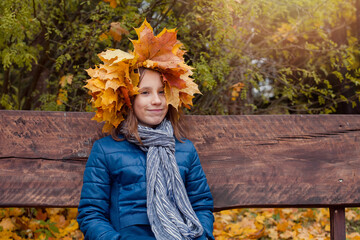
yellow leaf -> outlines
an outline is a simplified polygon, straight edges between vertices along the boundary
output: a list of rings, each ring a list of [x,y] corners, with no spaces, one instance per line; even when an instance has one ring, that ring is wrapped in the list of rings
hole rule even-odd
[[[56,227],[59,228],[63,228],[68,225],[68,220],[67,222],[64,216],[65,215],[58,214],[59,215],[54,215],[50,217],[50,221],[54,223],[55,223]]]
[[[15,229],[15,226],[13,222],[10,218],[4,218],[0,223],[0,227],[2,227],[2,229],[6,231],[6,230],[11,231]]]
[[[6,215],[4,216],[10,217],[14,216],[15,217],[22,215],[24,213],[24,209],[20,208],[7,208],[5,209],[6,211]]]
[[[63,208],[47,208],[45,209],[49,217],[50,216],[56,215],[58,214],[64,210]]]
[[[67,211],[67,219],[75,219],[77,217],[78,213],[78,212],[77,208],[68,208]]]
[[[327,224],[325,227],[325,231],[331,232],[330,231],[330,224]]]
[[[352,240],[360,240],[360,233],[356,232],[354,232],[346,235],[347,239]]]
[[[288,222],[285,220],[281,220],[277,225],[277,229],[278,231],[283,232],[287,229],[288,225]]]
[[[225,229],[226,229],[230,237],[234,237],[239,236],[243,233],[244,229],[244,228],[239,222],[237,223],[232,223],[227,225]]]
[[[255,218],[258,223],[264,224],[265,217],[261,215],[257,215],[256,218]]]
[[[168,104],[173,106],[177,110],[180,104],[179,91],[179,89],[174,87],[170,87],[168,83],[165,83],[165,93],[166,99]]]
[[[260,228],[257,226],[257,229],[259,229],[258,231],[253,233],[249,235],[248,234],[248,238],[253,239],[258,239],[262,237],[263,235],[264,237],[265,231],[265,226],[261,225],[258,226],[262,226]],[[256,223],[254,224],[257,225]]]
[[[66,86],[67,84],[71,85],[73,79],[73,75],[72,74],[68,74],[63,76],[60,78],[59,84],[62,88]]]
[[[108,33],[103,33],[99,36],[99,40],[102,41],[106,40],[110,37],[106,34]]]
[[[98,55],[101,60],[105,63],[111,65],[111,64],[115,64],[125,60],[129,60],[134,58],[135,57],[131,54],[118,49],[111,49],[109,50],[108,50],[99,54]]]
[[[64,89],[60,89],[57,97],[57,105],[62,105],[62,104],[67,102],[68,100],[67,95],[67,91]]]
[[[0,240],[7,240],[12,239],[13,235],[13,232],[5,230],[6,231],[2,231],[0,235]]]
[[[293,232],[289,231],[285,231],[285,232],[280,234],[280,237],[284,239],[293,239],[294,235]]]
[[[268,236],[271,238],[269,239],[273,239],[275,240],[279,239],[278,233],[276,229],[274,228],[269,228],[268,230],[267,228]]]
[[[114,90],[110,88],[106,89],[104,93],[101,97],[101,104],[105,106],[107,106],[115,102],[117,102],[118,97]]]
[[[118,79],[114,79],[107,81],[105,85],[105,90],[109,88],[113,89],[115,91],[121,86],[127,87],[126,86],[126,84],[122,81],[121,81]]]

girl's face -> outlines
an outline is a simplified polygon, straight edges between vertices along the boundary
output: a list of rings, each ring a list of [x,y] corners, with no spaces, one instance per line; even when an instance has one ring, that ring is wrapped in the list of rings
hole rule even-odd
[[[139,85],[139,94],[135,97],[133,106],[135,115],[137,118],[140,124],[149,127],[153,127],[161,123],[167,114],[168,108],[167,102],[165,97],[164,86],[162,82],[160,73],[152,70],[146,69],[143,74],[144,75]]]

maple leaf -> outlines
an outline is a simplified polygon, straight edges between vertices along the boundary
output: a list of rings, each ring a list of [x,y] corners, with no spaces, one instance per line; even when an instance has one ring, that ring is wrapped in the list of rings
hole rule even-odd
[[[126,103],[130,108],[131,106],[131,104],[129,96],[129,90],[127,88],[123,87],[120,88],[120,89],[122,93],[122,94],[124,97]]]
[[[181,80],[180,75],[176,75],[178,76],[168,73],[164,73],[162,74],[164,82],[168,82],[171,87],[173,87],[173,86],[179,89],[187,88],[186,87],[186,83],[182,78]]]
[[[198,88],[198,85],[195,83],[193,81],[188,75],[189,73],[179,76],[186,82],[186,88],[180,90],[181,92],[186,93],[190,95],[193,95],[197,93],[197,94],[201,94],[201,93]]]
[[[143,24],[138,28],[134,28],[138,36],[138,40],[131,40],[134,45],[134,53],[137,58],[138,62],[142,62],[146,60],[152,60],[158,62],[169,62],[171,65],[171,61],[182,62],[172,51],[174,46],[177,42],[175,29],[170,30],[164,29],[159,35],[155,37],[153,33],[153,29],[149,23],[145,20]]]
[[[179,91],[180,90],[174,87],[170,87],[169,83],[167,82],[164,83],[165,87],[165,95],[167,102],[167,104],[171,105],[175,108],[178,109],[178,108],[180,104]]]
[[[162,74],[164,82],[168,82],[168,86],[165,90],[167,97],[179,98],[178,91],[172,88],[176,88],[179,90],[187,88],[187,81],[182,78],[182,75],[188,73],[187,76],[191,71],[191,67],[183,63],[184,59],[183,58],[184,51],[180,50],[182,44],[177,39],[177,31],[174,29],[169,30],[165,28],[161,33],[156,36],[153,33],[153,29],[147,21],[145,20],[143,24],[138,28],[135,29],[138,36],[138,40],[132,40],[134,47],[134,52],[136,61],[145,67],[157,70],[158,69]],[[177,99],[167,98],[168,103],[172,105],[177,109],[180,105]]]
[[[189,110],[191,105],[192,107],[192,100],[194,97],[185,93],[181,92],[180,91],[179,96],[184,107],[188,108]]]
[[[152,26],[145,20],[141,27],[135,29],[138,36],[138,40],[132,40],[134,46],[134,50],[133,54],[122,51],[118,49],[110,49],[97,55],[105,63],[90,69],[86,71],[91,78],[84,87],[88,89],[91,96],[92,107],[96,108],[96,114],[92,119],[100,122],[105,121],[103,132],[111,131],[112,127],[117,127],[124,118],[126,111],[123,107],[126,103],[127,109],[131,108],[131,101],[132,97],[138,94],[139,74],[134,71],[141,67],[149,68],[161,72],[165,87],[165,94],[167,103],[173,106],[177,109],[183,106],[190,108],[194,93],[200,93],[197,86],[190,77],[192,68],[184,63],[183,55],[185,51],[181,50],[182,44],[177,39],[177,32],[174,28],[169,30],[165,28],[160,34],[154,36]],[[120,29],[120,23],[113,23],[111,28],[116,29],[122,33],[123,29]]]
[[[113,103],[113,102],[117,102],[118,98],[117,94],[116,93],[113,89],[109,88],[108,89],[107,88],[101,97],[101,101],[102,99],[101,103],[102,105],[107,106]]]
[[[95,93],[96,92],[97,92],[101,91],[105,89],[105,82],[101,80],[98,78],[93,78],[89,80],[87,80],[87,84],[83,87],[90,89],[89,90]]]
[[[126,35],[130,33],[125,29],[122,27],[120,22],[113,22],[109,25],[111,26],[109,33],[109,35],[113,37],[114,40],[119,42],[122,38],[122,35]]]
[[[36,219],[45,221],[47,218],[47,213],[42,211],[42,209],[41,209],[37,211],[36,215]]]
[[[104,63],[109,65],[118,63],[124,60],[129,60],[134,58],[135,57],[131,54],[118,49],[110,49],[106,51],[99,54],[98,55],[99,57]]]
[[[68,83],[69,85],[71,84],[73,79],[73,75],[72,74],[68,74],[63,76],[60,78],[59,84],[62,88],[65,87]]]

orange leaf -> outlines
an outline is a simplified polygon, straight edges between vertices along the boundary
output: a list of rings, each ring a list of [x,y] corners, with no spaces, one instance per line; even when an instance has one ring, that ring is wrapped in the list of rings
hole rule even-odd
[[[116,0],[104,0],[104,2],[109,2],[111,7],[114,8],[118,7],[117,6],[117,4]]]
[[[281,222],[277,224],[277,230],[281,232],[285,232],[288,226],[288,222],[283,220]]]
[[[122,27],[120,22],[113,22],[110,24],[111,26],[109,33],[112,36],[115,41],[120,41],[122,39],[122,35],[126,35],[130,33],[125,29]]]
[[[170,87],[174,87],[173,86],[179,89],[182,89],[186,87],[186,82],[180,78],[180,76],[173,75],[173,74],[164,73],[162,74],[164,81],[167,81],[169,83]]]
[[[134,47],[134,52],[138,62],[142,62],[147,60],[151,60],[158,63],[158,67],[159,67],[165,70],[167,68],[176,68],[179,64],[183,62],[181,51],[178,51],[179,47],[179,43],[177,40],[177,32],[175,29],[167,30],[166,28],[158,35],[154,37],[153,29],[149,23],[145,20],[143,24],[138,28],[135,29],[138,36],[138,40],[132,40]]]
[[[178,109],[178,108],[180,104],[179,93],[179,89],[178,89],[174,87],[172,88],[170,87],[168,82],[165,82],[165,95],[167,102],[167,104],[171,105],[175,108]]]
[[[128,107],[131,107],[131,103],[128,92],[130,91],[128,89],[124,87],[120,87],[120,89],[124,97],[126,103]]]
[[[103,33],[99,36],[99,40],[102,41],[103,41],[109,38],[107,34],[108,33]]]
[[[192,106],[192,102],[193,96],[182,92],[180,92],[180,98],[184,106],[185,107],[189,109],[190,109],[190,106]]]
[[[37,212],[36,217],[36,219],[45,221],[47,218],[47,213],[42,211],[40,208]]]

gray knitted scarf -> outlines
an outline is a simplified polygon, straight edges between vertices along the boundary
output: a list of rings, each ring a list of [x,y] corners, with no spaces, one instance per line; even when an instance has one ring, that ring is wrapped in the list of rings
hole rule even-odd
[[[138,145],[143,151],[147,152],[146,169],[147,193],[147,214],[153,232],[157,240],[170,240],[174,239],[179,240],[196,238],[202,235],[203,229],[190,203],[184,184],[180,175],[178,166],[175,157],[175,139],[173,135],[173,129],[170,121],[164,119],[161,124],[154,129],[139,125],[138,130],[139,135],[143,144],[142,145],[134,138],[127,140]]]

